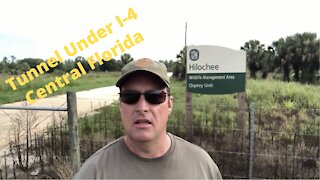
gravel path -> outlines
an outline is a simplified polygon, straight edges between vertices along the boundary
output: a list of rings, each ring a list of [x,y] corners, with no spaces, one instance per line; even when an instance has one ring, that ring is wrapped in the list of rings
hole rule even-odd
[[[18,121],[14,119],[21,119],[22,123],[26,124],[27,118],[31,119],[35,119],[36,122],[33,122],[32,132],[40,131],[47,127],[48,124],[52,123],[53,119],[53,111],[35,111],[13,110],[4,110],[0,109],[0,125],[1,129],[0,134],[0,156],[4,155],[4,151],[8,151],[8,143],[10,138],[13,139],[13,126],[11,122]],[[97,109],[113,102],[118,99],[119,89],[115,86],[111,86],[107,87],[99,88],[86,91],[77,92],[77,102],[78,118]],[[59,95],[48,98],[40,99],[35,103],[30,106],[35,106],[47,107],[66,107],[67,102],[66,95]],[[27,102],[23,101],[9,104],[5,104],[5,106],[23,106]],[[54,112],[54,116],[59,118],[59,116],[67,116],[67,112],[63,112]],[[29,118],[31,117],[37,117],[35,118]],[[1,167],[2,162],[0,162]]]

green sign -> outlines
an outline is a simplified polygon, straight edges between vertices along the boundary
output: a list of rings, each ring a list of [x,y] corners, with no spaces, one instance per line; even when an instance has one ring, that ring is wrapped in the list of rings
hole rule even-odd
[[[246,55],[244,51],[236,50],[231,49],[217,46],[187,46],[187,91],[190,92],[206,94],[227,94],[232,93],[241,92],[245,91],[246,67]]]

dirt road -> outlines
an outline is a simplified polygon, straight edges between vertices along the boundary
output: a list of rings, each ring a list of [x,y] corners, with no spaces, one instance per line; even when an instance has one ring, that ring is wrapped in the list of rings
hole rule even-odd
[[[0,110],[0,129],[1,127],[0,136],[0,156],[4,155],[4,151],[8,151],[8,146],[9,138],[13,139],[14,127],[17,123],[26,124],[28,118],[30,122],[34,120],[36,121],[31,123],[33,124],[32,132],[37,131],[44,129],[49,124],[53,121],[54,117],[59,118],[59,116],[67,116],[67,112],[54,112],[54,116],[52,111],[35,111],[13,110]],[[111,87],[106,87],[94,89],[86,91],[77,92],[77,103],[78,117],[82,116],[108,104],[118,99],[118,95],[119,89],[114,86],[109,86]],[[59,95],[52,97],[48,98],[40,99],[35,103],[30,106],[35,106],[47,107],[67,107],[67,102],[66,95]],[[9,104],[5,104],[5,106],[21,106],[26,105],[26,102],[17,102]]]

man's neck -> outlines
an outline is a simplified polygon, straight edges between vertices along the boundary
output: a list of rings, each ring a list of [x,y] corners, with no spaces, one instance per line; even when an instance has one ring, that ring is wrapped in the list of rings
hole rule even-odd
[[[155,158],[163,156],[169,149],[171,145],[171,139],[168,134],[164,134],[164,135],[153,141],[147,142],[137,142],[132,140],[127,136],[124,137],[124,139],[125,143],[130,151],[139,156],[143,158]]]

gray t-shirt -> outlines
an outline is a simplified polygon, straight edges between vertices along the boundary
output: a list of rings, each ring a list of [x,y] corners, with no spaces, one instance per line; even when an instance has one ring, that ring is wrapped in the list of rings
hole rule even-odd
[[[168,151],[161,157],[150,159],[140,157],[130,151],[126,145],[123,137],[120,138],[110,143],[93,154],[82,166],[78,172],[74,177],[76,179],[221,179],[222,177],[218,168],[207,152],[198,146],[188,142],[178,137],[168,133],[172,143]]]

